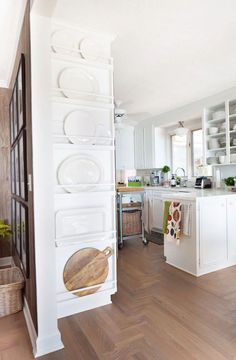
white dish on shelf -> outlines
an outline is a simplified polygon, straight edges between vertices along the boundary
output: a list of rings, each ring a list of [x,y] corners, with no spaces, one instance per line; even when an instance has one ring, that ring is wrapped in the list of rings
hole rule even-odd
[[[209,149],[218,149],[220,146],[219,140],[217,139],[216,139],[212,138],[214,139],[209,139]]]
[[[219,163],[219,161],[218,157],[208,157],[207,160],[207,164],[210,165]]]
[[[233,130],[236,130],[236,124],[233,125]]]
[[[70,55],[74,53],[76,49],[76,45],[73,32],[66,30],[57,30],[52,34],[51,39],[52,45],[52,50],[57,53],[65,55]]]
[[[83,58],[89,61],[95,61],[99,59],[100,56],[101,58],[101,45],[94,40],[93,40],[89,38],[85,38],[81,40],[79,47]]]
[[[93,157],[85,155],[73,155],[64,160],[59,166],[57,174],[58,180],[59,185],[65,185],[64,187],[65,190],[70,193],[77,193],[83,191],[91,191],[94,187],[98,183],[102,182],[102,168],[100,164]],[[66,185],[69,185],[68,188]]]
[[[77,67],[69,67],[71,68],[66,68],[62,70],[62,71],[59,75],[58,81],[58,85],[65,97],[79,99],[94,100],[95,96],[99,91],[99,85],[97,79],[92,75],[86,71],[81,69]]]
[[[96,233],[100,233],[105,231],[105,222],[106,214],[104,208],[80,208],[76,209],[69,209],[61,210],[57,211],[56,216],[55,226],[56,238],[61,238],[82,235],[87,235]]]
[[[94,141],[93,137],[95,136],[95,132],[96,128],[95,121],[91,118],[91,114],[87,111],[83,110],[76,110],[74,111],[73,111],[67,115],[64,121],[64,133],[73,144],[92,144]]]
[[[234,154],[230,154],[230,162],[235,163],[236,163],[236,154],[232,153]]]
[[[210,135],[214,135],[218,133],[219,132],[219,128],[217,127],[210,127],[208,130]]]
[[[221,110],[214,112],[212,116],[213,120],[217,120],[225,117],[225,111]]]
[[[110,145],[111,141],[111,133],[103,124],[99,124],[96,126],[96,130],[95,134],[96,138],[95,143],[99,145]]]
[[[226,160],[226,156],[224,155],[220,155],[219,158],[219,162],[220,164],[224,164]]]

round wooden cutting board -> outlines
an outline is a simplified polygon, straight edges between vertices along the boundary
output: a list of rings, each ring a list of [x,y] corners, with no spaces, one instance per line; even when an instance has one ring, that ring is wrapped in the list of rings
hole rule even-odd
[[[108,258],[112,255],[113,251],[110,247],[106,247],[103,251],[101,251],[95,248],[85,248],[78,251],[71,256],[64,267],[63,276],[64,283],[67,290],[71,291],[91,286],[98,284],[104,283],[107,277],[109,269]],[[74,295],[79,296],[83,296],[95,293],[100,287],[99,286],[92,289],[75,292]]]

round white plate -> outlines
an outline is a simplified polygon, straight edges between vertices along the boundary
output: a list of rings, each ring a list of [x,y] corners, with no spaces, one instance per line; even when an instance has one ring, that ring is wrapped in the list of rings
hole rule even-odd
[[[66,55],[70,55],[74,53],[76,49],[76,44],[73,33],[67,30],[57,30],[52,34],[51,39],[52,45],[52,49],[54,52]],[[64,48],[69,48],[67,49],[62,49]]]
[[[58,169],[58,181],[60,185],[65,185],[64,189],[70,193],[76,193],[82,191],[86,191],[91,190],[95,187],[90,184],[98,184],[102,179],[102,170],[100,165],[91,157],[79,155],[74,155],[64,160],[60,165]],[[81,186],[77,186],[73,187],[73,186],[66,187],[66,185],[83,185]]]
[[[72,143],[77,144],[92,144],[94,141],[93,137],[95,136],[95,123],[93,119],[92,120],[91,115],[89,112],[82,110],[77,110],[72,112],[67,115],[64,121],[64,132],[65,134]]]
[[[93,40],[88,38],[84,38],[80,43],[79,47],[83,58],[89,61],[96,61],[101,55],[101,45]]]
[[[97,79],[92,75],[85,71],[79,68],[74,67],[72,68],[65,68],[59,75],[58,84],[62,91],[65,96],[69,98],[80,99],[80,98],[88,100],[94,99],[95,95],[99,92],[99,87]],[[92,93],[90,95],[85,93]]]
[[[107,129],[106,128],[103,124],[98,124],[96,127],[96,133],[95,131],[96,140],[96,144],[101,145],[110,145],[111,140],[109,139],[111,136],[111,132]]]

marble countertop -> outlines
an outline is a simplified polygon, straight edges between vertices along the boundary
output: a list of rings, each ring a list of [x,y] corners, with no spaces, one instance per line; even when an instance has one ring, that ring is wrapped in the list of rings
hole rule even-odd
[[[151,186],[147,186],[146,185],[145,190],[154,190],[160,193],[161,197],[164,198],[175,198],[180,199],[182,198],[191,200],[195,200],[199,198],[211,197],[220,196],[236,196],[236,192],[231,191],[227,189],[199,189],[183,187],[177,188],[168,188],[157,186],[155,187]]]

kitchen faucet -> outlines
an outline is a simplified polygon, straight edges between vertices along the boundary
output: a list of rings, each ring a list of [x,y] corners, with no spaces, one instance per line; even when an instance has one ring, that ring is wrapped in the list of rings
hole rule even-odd
[[[177,178],[177,174],[178,170],[181,170],[183,172],[183,176],[181,178],[183,179],[181,179],[183,182],[183,187],[184,187],[188,186],[186,185],[187,179],[185,177],[186,173],[184,168],[179,167],[175,170],[175,174]]]

